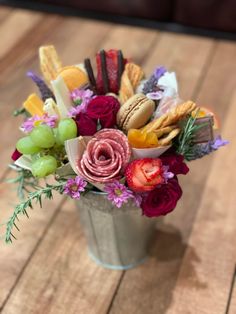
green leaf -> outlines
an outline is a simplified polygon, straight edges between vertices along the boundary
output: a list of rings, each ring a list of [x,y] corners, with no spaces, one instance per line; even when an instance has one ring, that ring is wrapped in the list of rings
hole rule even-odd
[[[7,222],[6,225],[5,242],[8,243],[12,243],[12,238],[16,239],[16,238],[13,233],[14,228],[19,231],[19,229],[17,226],[16,221],[19,220],[19,215],[26,215],[29,219],[29,216],[27,210],[29,208],[33,209],[33,202],[38,203],[39,203],[42,208],[42,198],[47,199],[52,199],[53,195],[52,191],[60,192],[58,193],[62,194],[66,183],[66,181],[61,181],[54,185],[46,184],[46,187],[40,188],[35,191],[28,194],[28,199],[23,201],[15,207],[14,211],[12,215]]]

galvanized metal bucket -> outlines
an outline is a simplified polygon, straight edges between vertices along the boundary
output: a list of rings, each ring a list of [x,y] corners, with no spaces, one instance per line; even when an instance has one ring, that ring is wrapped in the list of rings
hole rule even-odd
[[[89,254],[96,263],[106,268],[120,270],[124,270],[132,268],[143,262],[147,256],[147,252],[150,239],[155,230],[156,219],[152,219],[142,216],[141,209],[135,206],[131,200],[120,208],[113,206],[111,202],[107,200],[105,193],[95,192],[91,192],[86,195],[81,197],[77,204],[79,209],[80,219],[87,239]]]

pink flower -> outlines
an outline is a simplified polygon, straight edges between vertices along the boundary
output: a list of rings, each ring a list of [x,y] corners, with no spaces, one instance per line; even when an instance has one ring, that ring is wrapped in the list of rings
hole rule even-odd
[[[156,92],[151,92],[146,94],[146,97],[153,100],[160,100],[163,96],[163,91],[154,91]]]
[[[87,109],[87,106],[90,101],[93,97],[93,93],[91,90],[87,89],[86,90],[82,89],[76,89],[71,93],[71,97],[73,101],[76,106],[71,108],[69,111],[68,116],[71,117],[75,117],[80,113],[85,113]]]
[[[48,114],[45,114],[42,116],[35,115],[27,119],[22,125],[23,132],[28,133],[29,133],[36,127],[42,124],[45,124],[52,128],[54,128],[58,119],[58,117],[56,116],[48,116]]]
[[[80,197],[80,192],[84,192],[85,191],[85,187],[87,184],[87,182],[80,177],[78,176],[74,178],[76,179],[68,179],[66,184],[64,188],[64,194],[66,194],[70,196],[74,199],[79,199]]]
[[[126,186],[122,184],[118,181],[114,181],[114,182],[107,184],[106,185],[104,189],[105,192],[107,192],[107,199],[111,201],[112,203],[113,204],[119,208],[124,204],[122,203],[127,203],[128,200],[132,198],[134,199],[134,196],[132,192]]]
[[[139,194],[133,192],[133,198],[134,204],[138,207],[140,207],[142,202],[142,196]]]

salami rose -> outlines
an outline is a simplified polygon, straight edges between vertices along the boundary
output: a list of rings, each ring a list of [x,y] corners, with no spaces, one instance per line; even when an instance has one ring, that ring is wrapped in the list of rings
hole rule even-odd
[[[127,138],[121,131],[113,129],[102,129],[101,131],[97,132],[94,136],[88,143],[85,151],[82,156],[78,162],[78,169],[81,174],[87,180],[91,182],[107,183],[121,178],[124,172],[124,170],[129,161],[131,155],[131,151],[128,142]]]

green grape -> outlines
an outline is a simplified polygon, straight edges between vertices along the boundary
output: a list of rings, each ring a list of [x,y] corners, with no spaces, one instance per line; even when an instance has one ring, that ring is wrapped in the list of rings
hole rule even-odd
[[[47,155],[49,156],[45,156],[41,157],[33,162],[31,167],[32,173],[35,177],[42,178],[54,173],[57,168],[57,161],[53,156]]]
[[[63,143],[60,138],[59,136],[58,129],[59,128],[54,128],[53,131],[55,139],[55,147],[59,147],[63,145]]]
[[[41,148],[35,145],[34,143],[29,136],[27,136],[18,140],[17,144],[16,142],[16,147],[19,152],[23,154],[33,154],[37,153],[41,151]]]
[[[55,140],[52,129],[49,126],[45,125],[42,124],[34,128],[32,132],[30,133],[30,137],[31,139],[35,144],[36,145],[42,148],[50,148],[54,146],[55,142]]]
[[[60,140],[64,143],[65,141],[76,137],[77,135],[77,127],[76,123],[73,119],[69,118],[65,118],[60,121],[58,127],[58,132]]]

